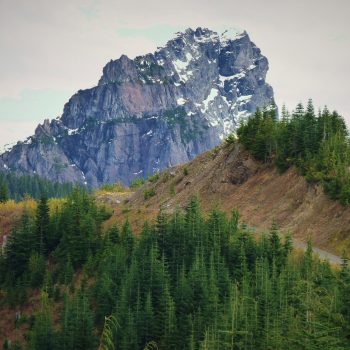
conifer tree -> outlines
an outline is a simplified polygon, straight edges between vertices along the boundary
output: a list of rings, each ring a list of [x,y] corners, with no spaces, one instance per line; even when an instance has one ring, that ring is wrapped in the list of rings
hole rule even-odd
[[[43,292],[41,296],[41,308],[40,312],[36,315],[34,324],[33,328],[30,333],[29,340],[29,350],[50,350],[54,349],[56,345],[55,338],[55,334],[53,328],[51,312],[47,293]]]
[[[142,309],[142,314],[140,318],[140,344],[143,346],[148,343],[154,340],[155,338],[155,312],[152,303],[152,297],[149,291],[146,296],[146,297],[143,310]]]
[[[4,203],[4,202],[8,201],[9,197],[9,192],[8,187],[5,182],[0,181],[0,203]]]
[[[32,253],[29,259],[28,265],[30,284],[33,287],[38,287],[42,285],[45,273],[45,261],[44,257],[36,252]]]
[[[75,297],[69,298],[68,294],[65,295],[63,312],[61,317],[62,329],[59,335],[61,349],[73,350],[77,349],[84,350],[95,349],[96,341],[93,331],[93,315],[87,298],[83,291],[79,291]]]
[[[167,216],[162,208],[161,209],[157,217],[157,225],[156,223],[157,232],[158,238],[157,236],[158,245],[159,249],[162,254],[166,254],[166,247],[168,231],[168,227]]]
[[[40,200],[37,207],[35,225],[35,234],[37,242],[36,244],[37,248],[37,252],[43,255],[47,252],[47,242],[50,234],[49,230],[50,226],[50,221],[49,212],[48,201],[45,195],[43,195]]]
[[[129,221],[127,220],[126,220],[122,228],[121,235],[121,243],[130,254],[133,250],[134,244],[134,238]]]
[[[108,238],[112,244],[116,244],[120,242],[120,233],[118,227],[115,225],[109,229],[107,233],[108,237]]]
[[[36,245],[36,241],[33,232],[33,226],[30,219],[29,215],[27,211],[25,211],[22,216],[21,220],[18,226],[14,228],[12,232],[9,236],[5,249],[5,261],[7,273],[10,275],[13,274],[12,278],[15,277],[19,277],[25,270],[31,253]]]

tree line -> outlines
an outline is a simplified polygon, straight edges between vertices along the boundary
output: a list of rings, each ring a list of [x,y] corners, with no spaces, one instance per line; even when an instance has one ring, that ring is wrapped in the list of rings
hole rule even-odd
[[[309,100],[305,109],[300,102],[292,113],[288,112],[285,107],[282,109],[281,118],[277,119],[276,108],[257,110],[255,114],[238,128],[237,133],[239,140],[251,153],[254,157],[264,162],[273,162],[282,173],[292,166],[295,166],[308,181],[322,184],[326,193],[333,199],[340,201],[344,205],[348,205],[350,201],[350,147],[348,133],[344,119],[335,111],[331,113],[326,107],[321,111],[315,113],[312,101]]]
[[[5,202],[10,199],[17,201],[22,200],[27,195],[35,199],[39,199],[44,192],[48,198],[57,197],[65,197],[73,190],[73,184],[69,183],[61,183],[55,182],[42,178],[37,175],[25,175],[19,176],[10,172],[0,172],[0,202]]]

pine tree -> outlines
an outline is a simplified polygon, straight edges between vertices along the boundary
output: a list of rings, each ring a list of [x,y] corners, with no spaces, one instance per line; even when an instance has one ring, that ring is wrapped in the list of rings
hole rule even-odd
[[[339,286],[340,292],[340,310],[345,320],[343,327],[343,331],[346,337],[350,337],[350,272],[348,260],[345,256],[342,259],[342,264],[340,274]]]
[[[4,203],[8,201],[9,197],[9,192],[8,187],[5,182],[0,181],[0,203]]]
[[[144,307],[142,312],[142,316],[140,318],[140,327],[139,325],[140,333],[140,343],[143,347],[148,343],[154,340],[155,338],[155,312],[152,303],[152,297],[149,291],[146,296],[146,301],[145,299]]]
[[[71,262],[70,255],[68,254],[65,265],[61,272],[60,277],[60,282],[64,284],[65,285],[70,285],[72,282],[74,275],[74,270]]]
[[[46,254],[47,248],[47,242],[50,234],[49,230],[50,226],[50,218],[49,213],[48,200],[44,194],[39,201],[36,213],[35,228],[35,232],[37,243],[37,252],[43,255]]]
[[[159,344],[161,348],[173,349],[177,349],[176,333],[176,323],[175,304],[171,295],[168,284],[165,284],[159,303],[157,314],[158,328],[160,332],[160,339]]]
[[[168,227],[167,216],[162,208],[161,209],[157,217],[157,222],[156,226],[157,232],[158,238],[157,236],[158,246],[162,254],[166,254]]]
[[[22,216],[21,220],[18,226],[14,228],[9,237],[5,249],[5,258],[6,270],[9,277],[12,280],[17,277],[24,273],[31,253],[36,245],[36,241],[33,232],[33,226],[30,219],[29,214],[25,211]]]
[[[105,317],[111,315],[115,304],[114,296],[113,292],[114,292],[111,279],[110,279],[105,271],[98,279],[96,286],[96,308],[95,315],[97,323],[101,325]]]
[[[178,324],[178,344],[179,348],[184,348],[188,339],[190,335],[190,320],[189,315],[191,315],[193,311],[193,290],[188,279],[186,275],[186,270],[184,265],[182,265],[176,289],[174,296],[176,307],[176,312]]]
[[[51,313],[48,296],[44,291],[41,296],[41,308],[40,312],[36,315],[34,324],[33,328],[30,333],[29,340],[29,350],[50,350],[54,349],[56,345]]]
[[[109,229],[107,233],[108,237],[108,238],[112,244],[116,244],[120,242],[120,233],[118,227],[115,225]]]
[[[130,224],[128,220],[126,220],[122,228],[121,237],[121,244],[123,245],[130,255],[130,257],[133,250],[134,244],[134,236],[132,232]]]
[[[32,253],[29,259],[28,268],[30,283],[31,286],[35,288],[35,287],[39,287],[42,285],[45,273],[45,261],[44,257],[36,252]]]
[[[93,315],[86,295],[81,291],[79,291],[76,296],[71,299],[66,293],[64,300],[64,306],[61,319],[62,329],[59,335],[60,343],[61,341],[60,348],[68,350],[84,350],[95,349],[96,339],[93,333]]]
[[[284,262],[284,255],[282,250],[282,246],[279,235],[278,234],[277,225],[274,221],[273,223],[270,232],[270,237],[269,237],[271,249],[270,247],[270,262],[272,265],[272,261],[277,266],[278,270],[280,270]]]

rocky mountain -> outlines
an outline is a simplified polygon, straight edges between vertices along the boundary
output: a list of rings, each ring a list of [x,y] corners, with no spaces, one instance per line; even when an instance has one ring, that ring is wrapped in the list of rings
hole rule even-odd
[[[119,59],[110,61],[103,69],[103,74],[97,86],[84,90],[80,90],[66,103],[62,116],[51,121],[47,120],[36,128],[35,134],[23,142],[18,142],[12,149],[0,155],[0,168],[18,173],[35,173],[49,179],[62,182],[75,182],[95,187],[103,183],[112,183],[118,181],[128,184],[136,177],[144,177],[168,167],[188,161],[197,155],[217,145],[230,133],[234,131],[240,119],[246,118],[259,107],[269,106],[273,101],[273,90],[265,81],[269,63],[259,49],[244,31],[226,31],[220,34],[208,29],[198,28],[180,33],[153,54],[149,54],[131,59],[123,54]]]

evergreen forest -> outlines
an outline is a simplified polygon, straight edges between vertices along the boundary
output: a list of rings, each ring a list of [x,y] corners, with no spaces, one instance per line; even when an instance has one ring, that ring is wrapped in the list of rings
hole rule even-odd
[[[0,202],[5,202],[10,199],[17,201],[24,199],[27,195],[35,199],[39,199],[44,192],[48,198],[65,197],[73,190],[73,184],[69,183],[60,183],[41,178],[37,175],[25,175],[19,176],[10,172],[0,172]]]
[[[238,212],[234,210],[229,217],[217,208],[207,215],[201,211],[199,202],[194,196],[184,209],[168,213],[161,209],[154,224],[145,222],[140,236],[134,234],[128,221],[104,230],[103,223],[112,213],[96,204],[90,195],[81,189],[75,189],[59,209],[50,212],[46,196],[39,200],[35,215],[24,214],[19,225],[14,229],[0,259],[1,307],[19,308],[35,293],[40,295],[40,305],[32,317],[19,316],[13,321],[20,325],[26,324],[25,343],[4,341],[3,349],[57,350],[96,349],[209,349],[213,350],[236,349],[344,350],[350,348],[350,270],[346,258],[337,270],[313,254],[311,243],[305,253],[293,251],[291,237],[280,235],[274,223],[268,232],[258,237],[240,220]]]
[[[333,199],[338,201],[344,205],[348,205],[350,201],[350,145],[348,133],[344,119],[335,111],[331,113],[326,107],[321,111],[315,113],[312,101],[309,100],[305,109],[300,102],[291,114],[283,107],[281,116],[278,120],[275,108],[259,110],[246,122],[241,124],[237,131],[239,140],[251,153],[256,158],[264,162],[271,162],[275,164],[281,173],[292,166],[296,166],[300,172],[309,182],[322,184],[326,193]]]

